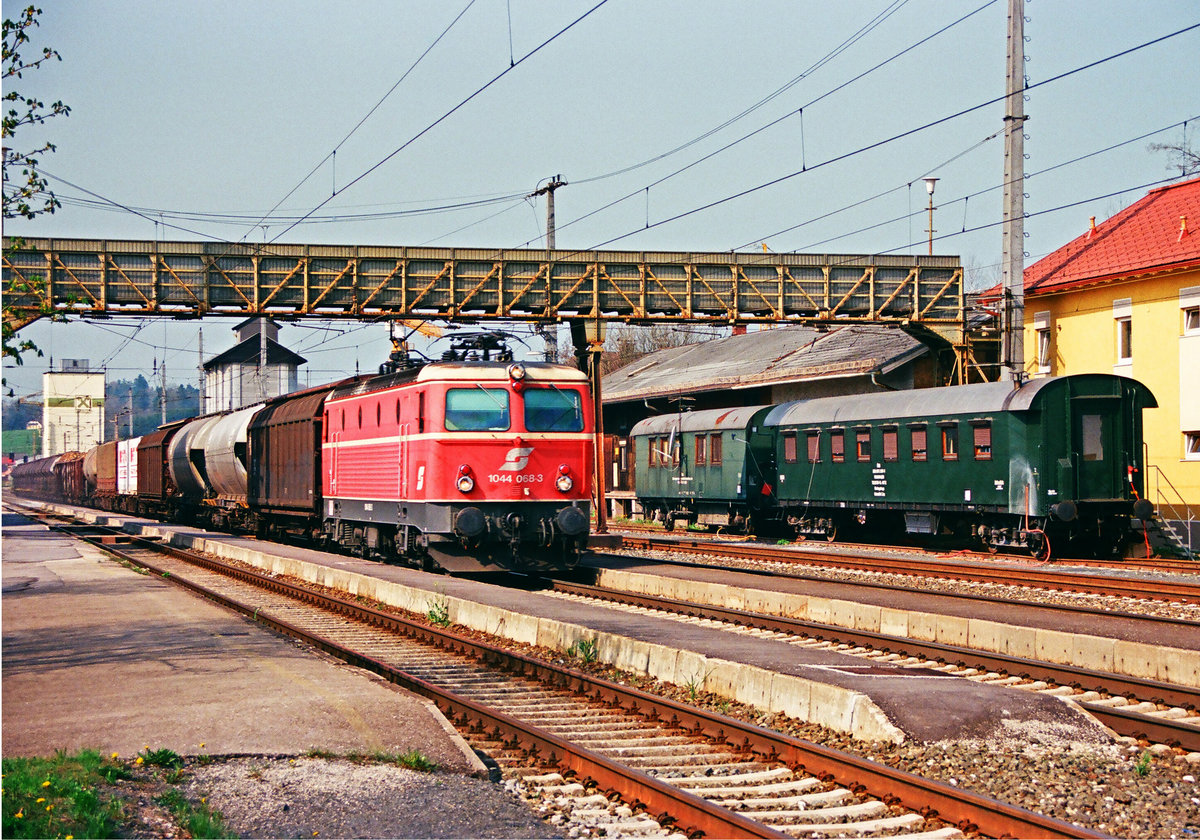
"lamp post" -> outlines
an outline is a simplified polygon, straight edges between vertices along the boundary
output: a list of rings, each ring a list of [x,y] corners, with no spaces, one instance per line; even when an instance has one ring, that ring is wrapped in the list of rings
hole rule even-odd
[[[934,209],[933,197],[936,183],[939,179],[935,177],[928,177],[924,179],[929,198],[928,209],[929,224],[928,231],[928,254],[932,256],[933,252],[933,236],[934,232],[933,225],[933,215]]]

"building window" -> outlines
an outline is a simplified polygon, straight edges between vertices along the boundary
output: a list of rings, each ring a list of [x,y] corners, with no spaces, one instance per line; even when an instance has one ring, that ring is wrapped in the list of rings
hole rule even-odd
[[[798,459],[797,444],[797,432],[787,432],[783,435],[784,451],[784,459],[786,463],[796,463]]]
[[[695,441],[695,466],[703,465],[707,462],[706,453],[706,447],[707,437],[703,434],[697,434]]]
[[[820,431],[811,431],[807,433],[807,443],[808,461],[811,463],[820,463]]]
[[[1118,363],[1127,363],[1132,361],[1132,324],[1130,316],[1126,316],[1115,319],[1116,330],[1117,358]]]
[[[871,461],[871,433],[870,429],[861,429],[856,431],[856,452],[857,460],[861,462]]]
[[[845,442],[844,431],[840,430],[836,430],[831,432],[830,438],[831,442],[831,460],[834,462],[844,462],[845,458]]]
[[[1185,454],[1184,456],[1186,460],[1200,460],[1200,432],[1187,432],[1184,434],[1185,440]]]
[[[973,425],[973,448],[975,460],[991,460],[992,456],[991,423],[979,423]]]
[[[722,438],[720,434],[713,434],[710,436],[709,449],[709,461],[711,465],[720,465],[723,459],[722,442]]]
[[[958,459],[958,429],[957,424],[941,426],[941,433],[943,460],[949,461]]]
[[[1049,372],[1051,368],[1050,353],[1050,331],[1049,327],[1036,329],[1036,340],[1037,366],[1039,372]]]
[[[912,461],[927,461],[927,429],[924,425],[911,428],[911,457]]]
[[[884,461],[898,461],[898,429],[892,429],[885,429],[882,431],[883,449],[883,457]]]
[[[1184,334],[1200,334],[1200,306],[1194,306],[1183,309],[1183,330]]]

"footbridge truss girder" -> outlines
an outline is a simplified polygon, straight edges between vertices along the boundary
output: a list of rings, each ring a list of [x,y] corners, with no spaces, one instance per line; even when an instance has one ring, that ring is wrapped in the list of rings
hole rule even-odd
[[[935,332],[954,344],[961,334],[964,316],[963,271],[958,257],[922,256],[531,250],[375,246],[285,245],[26,238],[18,242],[6,237],[3,264],[6,321],[17,328],[52,313],[89,317],[151,314],[183,318],[219,315],[371,319],[494,320],[536,322],[598,320],[632,323],[703,322],[726,324],[779,323],[891,323]]]

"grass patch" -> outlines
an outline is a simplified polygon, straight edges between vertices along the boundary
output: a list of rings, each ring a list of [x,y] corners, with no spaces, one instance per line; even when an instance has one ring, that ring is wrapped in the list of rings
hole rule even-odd
[[[230,837],[220,815],[203,803],[193,804],[174,786],[186,780],[187,772],[182,758],[171,750],[146,748],[131,762],[120,761],[116,754],[105,758],[97,750],[85,750],[69,755],[61,751],[51,758],[3,758],[3,838],[100,838],[122,836],[145,836],[137,809],[126,806],[124,799],[135,800],[139,791],[156,790],[154,801],[175,819],[183,836],[198,838]]]
[[[398,754],[384,753],[377,753],[372,756],[377,762],[392,764],[411,770],[423,772],[433,772],[438,769],[438,765],[415,748]]]
[[[70,756],[61,751],[51,758],[3,758],[3,836],[7,838],[93,837],[112,837],[124,818],[124,808],[116,797],[100,795],[97,788],[120,776],[122,768],[110,759],[103,758],[98,751],[86,750]]]

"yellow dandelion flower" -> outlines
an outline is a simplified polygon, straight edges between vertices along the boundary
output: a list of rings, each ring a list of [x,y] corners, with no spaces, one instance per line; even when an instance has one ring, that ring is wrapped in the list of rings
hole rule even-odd
[[[111,754],[111,759],[116,760],[119,758],[119,753],[115,751]]]
[[[53,810],[54,806],[53,804],[52,804],[47,805],[45,809],[48,813],[49,812]]]
[[[23,810],[24,809],[20,809],[14,816],[14,818],[18,819],[22,819],[24,817]]]
[[[205,746],[205,742],[200,742],[199,746],[200,748],[204,748]]]
[[[69,834],[65,836],[64,840],[74,840],[73,835]]]
[[[41,786],[44,788],[49,787],[52,783],[48,780],[47,780],[43,782]]]
[[[140,765],[144,764],[144,760],[142,756],[138,756],[136,760],[135,764]]]
[[[36,801],[37,804],[40,804],[46,801],[44,797],[39,797]]]

